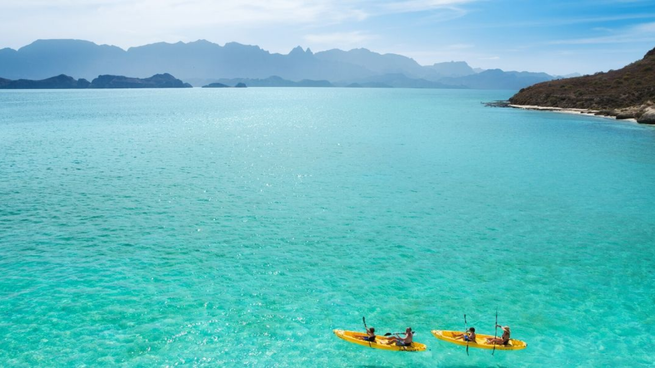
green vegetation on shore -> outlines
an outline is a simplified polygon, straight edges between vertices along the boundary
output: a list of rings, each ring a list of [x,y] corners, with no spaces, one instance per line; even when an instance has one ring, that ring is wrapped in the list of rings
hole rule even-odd
[[[522,89],[509,100],[511,104],[547,107],[568,108],[591,110],[600,115],[614,116],[620,119],[635,118],[639,123],[655,124],[655,49],[652,49],[640,60],[628,65],[621,69],[579,77],[544,82]]]

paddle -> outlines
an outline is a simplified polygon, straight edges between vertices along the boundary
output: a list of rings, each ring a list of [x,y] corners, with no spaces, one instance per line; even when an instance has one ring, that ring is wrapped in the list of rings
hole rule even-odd
[[[496,309],[496,316],[495,329],[494,340],[494,344],[492,354],[493,355],[495,354],[496,344],[497,335],[498,319],[498,309]]]
[[[390,333],[392,332],[388,332],[383,335],[384,336],[388,336],[401,334],[403,332],[398,332]],[[363,321],[366,331],[368,331],[368,328],[365,321],[365,317],[363,317]]]
[[[384,336],[398,335],[402,334],[406,334],[406,332],[396,332],[392,333],[388,332],[387,334],[386,332]],[[417,331],[412,331],[415,336],[416,332]]]
[[[468,357],[469,355],[469,339],[467,339],[466,351],[467,355]],[[465,326],[465,332],[464,332],[466,335],[467,327],[467,323],[466,314],[464,314]]]

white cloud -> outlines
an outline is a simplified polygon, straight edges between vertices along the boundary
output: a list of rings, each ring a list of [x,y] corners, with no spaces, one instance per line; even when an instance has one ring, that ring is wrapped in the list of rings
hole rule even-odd
[[[639,32],[651,33],[651,34],[655,33],[655,22],[650,22],[652,23],[648,23],[640,24],[634,27],[634,31]]]
[[[370,15],[359,3],[345,0],[260,0],[238,1],[188,0],[19,0],[1,0],[0,5],[0,45],[19,38],[30,38],[30,42],[37,38],[79,38],[128,46],[155,41],[175,41],[199,38],[211,38],[212,34],[236,33],[274,26],[284,27],[301,26],[322,26],[352,21],[362,21]]]
[[[383,7],[393,12],[418,12],[438,9],[451,8],[456,6],[474,2],[479,0],[408,0],[406,1],[397,1],[386,3]]]
[[[466,29],[494,28],[492,29],[503,28],[530,28],[543,27],[564,26],[582,24],[604,23],[618,21],[625,21],[643,19],[655,19],[655,13],[640,13],[638,14],[626,14],[607,16],[586,17],[566,16],[555,18],[551,18],[544,20],[507,21],[492,23],[484,23],[472,25],[468,25]],[[594,27],[593,30],[607,30],[607,27]]]
[[[208,0],[0,0],[0,48],[7,46],[15,47],[24,45],[40,38],[77,38],[126,47],[161,41],[171,42],[188,41],[204,38],[219,42],[251,40],[258,44],[263,33],[265,38],[273,38],[272,33],[278,33],[280,37],[302,39],[302,33],[312,33],[307,36],[317,42],[326,42],[330,37],[336,41],[348,40],[346,36],[355,36],[351,43],[372,37],[362,32],[342,32],[337,25],[361,22],[373,17],[399,13],[426,12],[431,17],[457,18],[466,13],[460,6],[479,0],[387,0],[383,1],[363,0],[250,0],[246,1]],[[252,38],[253,34],[259,34],[260,38]]]
[[[227,24],[258,25],[274,23],[326,23],[348,21],[361,21],[372,15],[394,13],[427,11],[446,8],[473,2],[480,0],[393,0],[380,3],[369,0],[258,0],[236,1],[194,0],[3,0],[0,4],[0,14],[4,14],[7,19],[15,19],[28,18],[32,15],[42,18],[64,17],[68,21],[76,21],[80,15],[88,19],[109,19],[114,22],[121,22],[126,19],[138,20],[156,25],[166,23],[171,24]]]
[[[614,44],[625,43],[646,42],[655,41],[655,22],[639,24],[625,29],[614,31],[613,30],[611,35],[599,37],[581,38],[575,39],[557,40],[549,42],[550,44],[559,45],[573,45],[596,44]]]

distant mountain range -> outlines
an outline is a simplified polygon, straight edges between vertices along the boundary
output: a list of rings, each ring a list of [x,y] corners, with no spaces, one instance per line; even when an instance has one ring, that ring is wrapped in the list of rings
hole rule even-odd
[[[114,46],[102,45],[80,40],[39,40],[17,50],[6,48],[0,50],[0,77],[10,79],[42,79],[62,74],[88,79],[105,74],[144,77],[155,74],[170,73],[196,87],[229,79],[265,80],[273,76],[290,82],[303,84],[328,83],[335,86],[362,86],[428,88],[518,89],[540,82],[557,78],[544,73],[510,72],[499,70],[475,70],[463,61],[439,63],[427,66],[420,65],[413,59],[398,54],[380,54],[364,49],[345,51],[336,49],[315,53],[297,46],[287,55],[271,53],[256,46],[228,43],[223,46],[203,40],[187,43],[156,43],[124,50]],[[253,87],[257,83],[246,84]]]

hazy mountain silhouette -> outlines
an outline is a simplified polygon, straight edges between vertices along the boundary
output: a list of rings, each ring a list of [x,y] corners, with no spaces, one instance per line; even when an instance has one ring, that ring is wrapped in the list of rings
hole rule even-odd
[[[373,52],[367,49],[360,48],[347,51],[336,49],[316,53],[314,56],[320,60],[335,62],[347,63],[365,68],[370,71],[376,74],[388,74],[401,73],[411,78],[418,77],[422,77],[426,74],[426,70],[413,59],[401,55],[393,54],[381,54]]]
[[[115,68],[125,63],[125,51],[117,47],[104,45],[97,45],[91,42],[75,40],[39,40],[16,51],[9,49],[0,50],[0,75],[6,78],[13,79],[23,78],[28,79],[39,79],[46,78],[61,74],[71,75],[91,79],[100,74],[120,72]]]
[[[518,72],[512,71],[506,72],[499,69],[491,69],[478,73],[461,77],[454,77],[444,78],[440,80],[442,83],[450,85],[460,85],[475,89],[519,89],[534,84],[554,79],[554,77],[544,73]]]
[[[401,73],[390,73],[388,74],[378,75],[354,80],[354,84],[364,87],[371,87],[375,86],[401,88],[468,88],[460,84],[447,84],[420,78],[410,78]]]
[[[295,82],[304,80],[327,81],[335,85],[347,85],[353,83],[369,85],[436,88],[446,86],[477,88],[508,88],[517,89],[545,79],[528,78],[514,72],[493,71],[492,75],[477,72],[464,62],[451,62],[422,66],[412,59],[398,54],[380,54],[364,49],[345,51],[335,49],[317,53],[297,47],[288,54],[271,53],[256,46],[228,43],[222,46],[203,40],[187,43],[158,43],[124,49],[114,46],[102,45],[80,40],[39,40],[18,50],[0,49],[0,77],[10,79],[42,79],[62,74],[89,79],[99,75],[128,75],[142,78],[156,74],[169,73],[198,87],[221,79],[257,79],[264,80],[272,76]],[[543,78],[554,79],[544,73]]]
[[[477,73],[474,69],[469,66],[466,62],[460,61],[452,61],[448,62],[436,63],[430,66],[423,67],[442,77],[458,77],[471,75]]]

